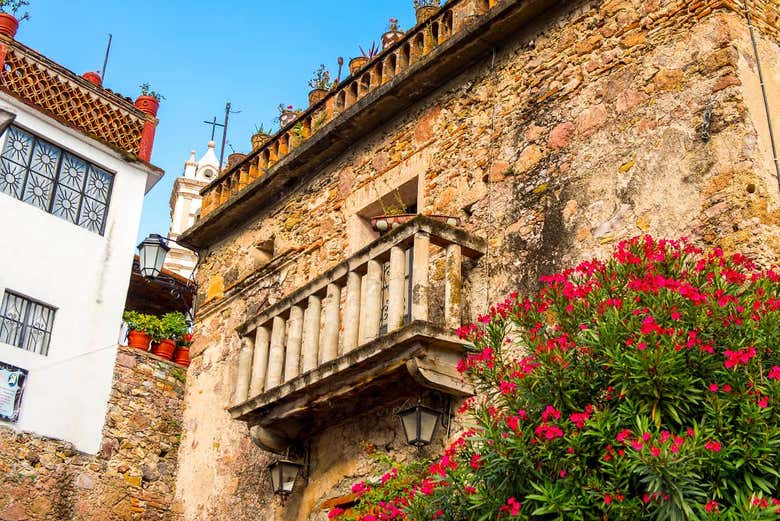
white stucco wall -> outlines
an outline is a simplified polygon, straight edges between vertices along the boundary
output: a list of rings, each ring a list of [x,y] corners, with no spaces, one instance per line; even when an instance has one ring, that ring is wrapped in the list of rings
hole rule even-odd
[[[32,353],[0,342],[0,361],[24,368],[30,371],[22,404],[20,417],[14,428],[72,442],[80,450],[93,454],[99,450],[116,355],[116,342],[128,286],[148,172],[138,164],[130,164],[108,148],[37,113],[7,97],[0,96],[0,107],[17,115],[15,124],[115,174],[104,235],[101,236],[0,192],[0,222],[4,223],[0,247],[0,297],[8,289],[57,307],[48,357]]]

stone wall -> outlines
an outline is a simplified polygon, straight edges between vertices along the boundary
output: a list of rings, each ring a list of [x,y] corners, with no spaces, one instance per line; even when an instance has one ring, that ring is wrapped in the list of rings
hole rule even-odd
[[[181,430],[181,415],[185,373],[183,368],[150,354],[126,347],[119,347],[100,454],[91,455],[78,452],[68,443],[27,433],[18,433],[6,428],[0,429],[0,521],[51,521],[82,520],[87,521],[174,520],[180,517],[171,511]]]
[[[207,251],[199,273],[202,295],[188,388],[178,483],[186,519],[247,520],[256,518],[294,520],[319,519],[318,505],[343,492],[345,485],[371,472],[356,447],[399,425],[358,420],[350,427],[329,428],[312,441],[315,447],[339,447],[338,463],[328,464],[328,452],[314,450],[308,486],[284,506],[271,494],[265,467],[274,459],[251,444],[245,424],[231,421],[224,408],[231,404],[240,340],[234,328],[373,239],[363,217],[378,208],[377,199],[399,192],[423,212],[458,216],[468,232],[490,239],[490,252],[469,272],[467,320],[474,320],[490,303],[514,290],[531,291],[539,276],[587,257],[606,255],[618,240],[644,233],[670,237],[686,236],[703,245],[747,252],[762,262],[776,262],[780,248],[780,203],[753,53],[745,19],[738,3],[716,1],[654,0],[589,0],[550,10],[535,26],[518,29],[517,37],[456,78],[443,79],[441,89],[356,143],[346,153]],[[780,99],[780,51],[777,44],[778,6],[767,0],[756,3],[759,49],[772,100]],[[441,270],[433,269],[430,284],[439,287]],[[264,254],[272,242],[275,258],[269,262]],[[780,128],[780,107],[774,109],[775,128]]]

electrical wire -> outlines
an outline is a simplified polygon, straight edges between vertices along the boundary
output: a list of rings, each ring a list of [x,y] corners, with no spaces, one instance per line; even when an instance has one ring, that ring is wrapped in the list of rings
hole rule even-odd
[[[493,46],[490,70],[490,74],[494,77],[493,102],[490,127],[487,173],[486,177],[487,191],[486,197],[487,201],[488,240],[486,245],[485,264],[485,295],[486,299],[485,306],[485,314],[489,311],[491,303],[491,286],[492,274],[490,258],[491,247],[489,238],[492,236],[493,218],[492,205],[492,191],[491,172],[494,164],[495,126],[496,115],[498,103],[496,93],[497,89],[498,79],[495,75],[495,66],[497,50]]]
[[[778,161],[778,155],[771,118],[771,114],[768,99],[763,72],[752,22],[750,9],[748,4],[748,0],[744,0],[744,7],[749,31],[757,67],[767,122],[777,180],[778,184],[778,188],[780,191],[780,164]]]

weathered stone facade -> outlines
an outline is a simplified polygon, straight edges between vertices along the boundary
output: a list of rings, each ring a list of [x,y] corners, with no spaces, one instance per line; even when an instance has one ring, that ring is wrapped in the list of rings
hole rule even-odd
[[[181,517],[172,511],[178,448],[181,432],[182,399],[184,391],[185,373],[183,368],[150,354],[120,346],[103,434],[103,444],[100,453],[94,456],[77,452],[70,444],[25,433],[16,433],[8,429],[0,429],[0,521],[126,520],[174,520]]]
[[[516,28],[515,35],[460,75],[443,80],[439,89],[366,135],[328,165],[312,165],[310,174],[262,208],[246,224],[207,247],[199,273],[202,293],[188,386],[178,485],[186,519],[247,520],[256,518],[298,521],[327,518],[321,507],[373,471],[361,446],[368,442],[402,459],[412,455],[392,414],[397,388],[388,389],[388,406],[326,429],[311,440],[309,479],[284,505],[272,495],[265,467],[275,458],[254,446],[243,423],[232,421],[224,409],[232,405],[241,341],[236,328],[375,239],[364,219],[381,208],[378,199],[399,193],[421,213],[457,216],[468,233],[488,239],[489,252],[468,268],[463,321],[474,320],[489,304],[514,290],[529,291],[541,275],[591,256],[603,256],[621,239],[644,233],[668,237],[687,236],[698,243],[747,252],[762,262],[775,262],[780,252],[780,200],[754,54],[741,2],[665,0],[592,0],[551,5],[532,25]],[[770,1],[751,2],[775,128],[780,125],[780,61],[777,4]],[[442,287],[444,258],[430,274],[430,287]],[[265,256],[270,241],[274,258]]]

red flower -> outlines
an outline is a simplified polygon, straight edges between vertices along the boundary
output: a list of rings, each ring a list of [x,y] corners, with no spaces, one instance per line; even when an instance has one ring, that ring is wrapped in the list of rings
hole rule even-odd
[[[705,443],[704,446],[705,449],[714,452],[720,452],[722,448],[721,444],[719,442],[710,440]]]
[[[714,500],[709,500],[704,506],[705,511],[708,512],[713,512],[713,511],[717,512],[719,508],[719,506],[718,502]]]

